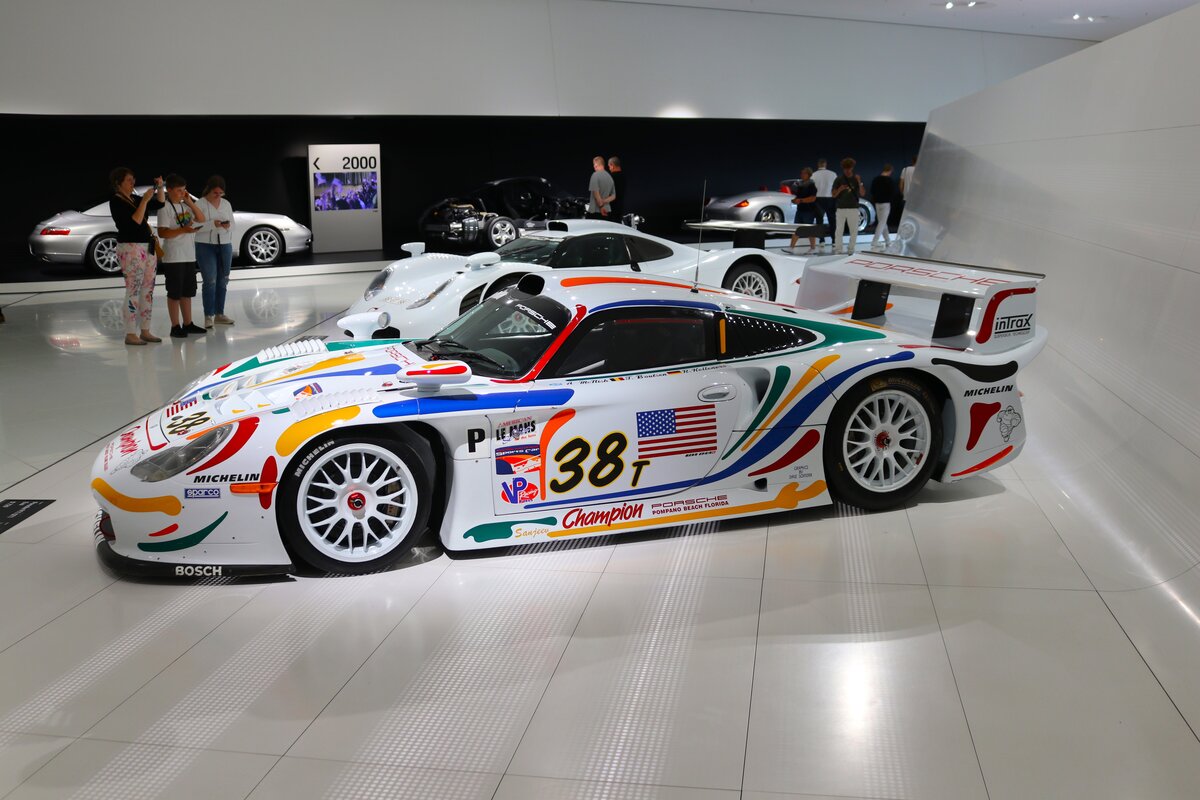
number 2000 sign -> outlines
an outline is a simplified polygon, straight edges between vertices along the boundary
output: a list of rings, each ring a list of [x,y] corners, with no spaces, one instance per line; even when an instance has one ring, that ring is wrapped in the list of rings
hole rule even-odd
[[[590,469],[585,470],[585,464],[593,450],[588,441],[580,437],[575,437],[564,444],[554,455],[561,477],[550,481],[549,486],[555,493],[566,493],[580,485],[586,477],[590,485],[601,488],[610,485],[620,477],[626,467],[622,457],[628,446],[628,439],[624,433],[614,432],[603,437],[595,449],[596,459]],[[635,488],[642,469],[649,461],[635,461],[632,484]]]

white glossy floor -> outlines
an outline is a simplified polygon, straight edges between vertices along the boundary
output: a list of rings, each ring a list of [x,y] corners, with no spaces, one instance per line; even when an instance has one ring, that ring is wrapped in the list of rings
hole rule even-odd
[[[238,324],[201,338],[131,349],[121,344],[117,289],[0,295],[8,321],[0,333],[0,498],[55,498],[55,503],[0,538],[0,798],[604,798],[611,800],[890,798],[1194,798],[1200,795],[1200,492],[1195,456],[1049,349],[1022,378],[1031,443],[1013,468],[950,486],[933,485],[905,510],[869,516],[838,508],[686,529],[592,546],[458,560],[424,551],[399,570],[363,578],[152,584],[113,580],[93,554],[86,476],[100,440],[161,402],[195,373],[298,335],[334,333],[331,320],[366,285],[367,273],[277,277],[242,273],[228,305]],[[165,335],[165,309],[158,309],[154,328]]]

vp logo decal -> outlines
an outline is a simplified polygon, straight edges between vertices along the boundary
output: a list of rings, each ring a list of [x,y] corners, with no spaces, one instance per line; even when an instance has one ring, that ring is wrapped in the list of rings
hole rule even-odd
[[[518,504],[529,502],[537,498],[539,491],[538,485],[525,477],[518,476],[509,481],[502,481],[501,486],[501,498],[505,503]]]

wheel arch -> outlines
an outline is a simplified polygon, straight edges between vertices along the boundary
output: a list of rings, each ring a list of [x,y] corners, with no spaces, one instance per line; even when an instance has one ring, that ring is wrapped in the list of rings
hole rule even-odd
[[[749,264],[761,267],[767,274],[772,284],[773,301],[778,299],[779,293],[779,274],[767,258],[756,254],[748,254],[737,257],[726,269],[722,279],[722,285],[728,280],[733,271],[741,266]]]

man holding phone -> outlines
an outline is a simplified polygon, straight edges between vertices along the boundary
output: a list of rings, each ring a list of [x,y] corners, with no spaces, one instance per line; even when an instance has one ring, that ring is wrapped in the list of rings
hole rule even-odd
[[[174,338],[185,338],[190,334],[204,334],[207,330],[193,323],[191,301],[197,291],[196,276],[195,234],[206,219],[187,191],[185,178],[177,174],[171,174],[166,177],[167,203],[158,213],[158,235],[162,239],[165,253],[161,270],[165,276],[168,300],[168,311],[172,325],[170,335]]]

